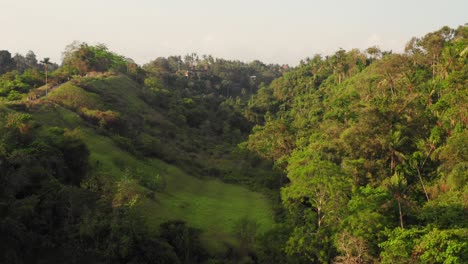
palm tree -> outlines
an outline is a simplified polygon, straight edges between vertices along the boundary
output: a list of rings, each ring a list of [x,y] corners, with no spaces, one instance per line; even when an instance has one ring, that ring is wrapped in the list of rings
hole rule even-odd
[[[425,165],[433,151],[434,151],[435,147],[431,146],[429,150],[425,155],[425,159],[424,157],[423,159],[424,155],[421,151],[418,151],[414,152],[409,161],[410,166],[417,171],[418,177],[426,197],[426,200],[429,202],[430,199],[425,185],[422,176],[423,169]]]
[[[389,135],[388,143],[390,160],[390,165],[391,173],[395,173],[395,167],[397,166],[397,162],[401,162],[407,159],[406,158],[406,157],[401,149],[409,143],[409,138],[403,134],[401,130],[396,130]]]
[[[388,180],[386,184],[387,190],[393,197],[396,201],[398,205],[399,216],[400,226],[402,228],[404,228],[403,216],[402,203],[405,202],[405,196],[407,189],[407,182],[405,178],[397,172],[395,172],[395,174]]]
[[[51,64],[50,59],[51,58],[44,58],[40,63],[44,64],[45,73],[45,77],[46,91],[46,96],[48,91],[48,89],[47,91],[48,77],[48,65],[50,65]]]

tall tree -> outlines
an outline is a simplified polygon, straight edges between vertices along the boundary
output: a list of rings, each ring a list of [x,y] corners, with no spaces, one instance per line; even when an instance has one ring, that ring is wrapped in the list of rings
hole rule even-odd
[[[13,58],[13,59],[15,63],[16,69],[21,73],[22,73],[28,68],[28,64],[26,58],[22,55],[18,53],[16,53]]]
[[[37,68],[38,66],[38,62],[36,56],[34,52],[30,50],[25,56],[25,59],[28,66],[28,68]]]
[[[14,66],[14,61],[11,56],[11,54],[9,51],[5,50],[0,50],[0,74],[6,73],[7,72],[13,70]]]
[[[48,83],[48,66],[51,64],[50,59],[51,58],[44,58],[41,62],[44,66],[45,72],[45,76],[46,92],[46,96],[48,91],[47,85]]]
[[[406,180],[402,175],[397,172],[389,179],[388,180],[386,186],[388,191],[393,197],[396,201],[398,206],[399,220],[401,229],[402,228],[404,228],[403,211],[402,205],[405,201],[405,199],[406,193],[408,189],[408,185]]]

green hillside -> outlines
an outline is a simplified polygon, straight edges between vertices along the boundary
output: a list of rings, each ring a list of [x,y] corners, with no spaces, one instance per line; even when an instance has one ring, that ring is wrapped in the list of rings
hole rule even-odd
[[[112,138],[100,134],[84,120],[80,116],[87,118],[83,108],[100,111],[117,111],[130,118],[137,114],[145,119],[158,118],[159,123],[167,122],[161,115],[150,108],[137,95],[136,84],[124,76],[110,76],[101,78],[87,78],[79,82],[88,88],[82,88],[76,85],[77,81],[67,82],[57,87],[46,96],[39,100],[45,104],[33,113],[33,118],[43,124],[72,129],[79,129],[82,138],[90,150],[90,161],[95,167],[92,173],[101,177],[108,177],[113,181],[124,182],[135,178],[165,184],[149,197],[148,193],[153,191],[141,186],[131,186],[137,191],[134,195],[139,197],[135,207],[145,218],[149,226],[156,231],[161,223],[170,220],[185,220],[189,225],[204,230],[204,240],[208,243],[215,246],[225,243],[238,244],[235,234],[235,226],[241,219],[246,218],[258,223],[260,232],[266,231],[273,225],[273,217],[271,209],[271,204],[265,196],[238,185],[224,183],[217,179],[213,179],[210,175],[200,176],[191,175],[158,159],[138,157],[118,147]],[[105,95],[105,99],[92,91]],[[50,100],[55,105],[47,105]]]

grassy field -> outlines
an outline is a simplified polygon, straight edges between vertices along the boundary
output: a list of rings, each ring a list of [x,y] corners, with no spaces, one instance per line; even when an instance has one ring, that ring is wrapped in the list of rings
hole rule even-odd
[[[237,244],[234,234],[234,227],[241,219],[246,217],[258,224],[260,233],[268,230],[273,224],[272,214],[270,202],[262,194],[253,192],[242,186],[224,183],[219,180],[211,178],[200,178],[194,177],[173,166],[156,159],[140,160],[116,147],[109,138],[91,134],[87,131],[86,141],[91,151],[91,162],[99,161],[103,174],[120,177],[124,176],[126,168],[146,177],[161,177],[167,186],[161,191],[156,192],[154,199],[142,198],[135,207],[143,215],[151,229],[156,230],[160,224],[165,221],[178,219],[186,221],[189,225],[203,230],[203,239],[209,248],[216,250],[222,250],[225,243],[233,245]]]
[[[186,221],[191,225],[204,231],[203,239],[209,244],[209,248],[222,251],[224,243],[236,245],[238,243],[233,236],[236,224],[243,218],[247,218],[258,223],[260,233],[269,229],[273,223],[270,203],[263,195],[251,191],[241,186],[223,183],[219,180],[207,178],[202,179],[191,176],[172,166],[158,164],[158,167],[166,169],[161,173],[167,183],[167,187],[163,192],[157,193],[156,201],[148,200],[140,207],[149,224],[156,228],[158,224],[168,220],[181,219]],[[152,163],[161,163],[154,159]]]

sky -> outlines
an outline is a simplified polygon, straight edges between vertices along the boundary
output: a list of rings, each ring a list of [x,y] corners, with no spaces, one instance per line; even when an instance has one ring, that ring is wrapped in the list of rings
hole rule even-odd
[[[447,25],[453,28],[468,23],[468,0],[321,0],[126,0],[0,0],[0,49],[25,55],[31,49],[39,58],[50,57],[52,61],[60,64],[66,46],[76,40],[90,44],[103,43],[112,51],[133,59],[140,64],[148,63],[157,57],[193,53],[210,54],[216,57],[246,61],[259,60],[269,63],[297,65],[300,60],[318,54],[329,55],[341,48],[348,50],[354,48],[364,49],[377,44],[382,50],[402,51],[406,42],[413,36],[419,37]]]

